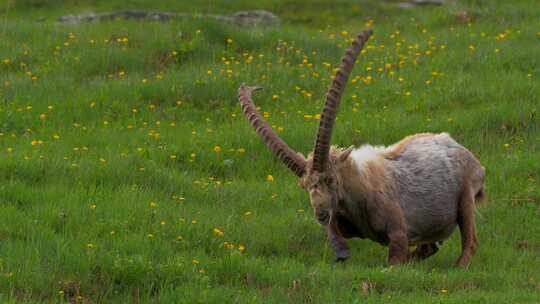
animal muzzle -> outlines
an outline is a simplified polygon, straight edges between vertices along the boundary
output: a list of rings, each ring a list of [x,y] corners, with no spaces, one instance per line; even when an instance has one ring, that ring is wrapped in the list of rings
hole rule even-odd
[[[315,212],[315,216],[318,222],[322,225],[327,225],[329,222],[330,218],[330,214],[328,211],[324,210],[316,210]]]

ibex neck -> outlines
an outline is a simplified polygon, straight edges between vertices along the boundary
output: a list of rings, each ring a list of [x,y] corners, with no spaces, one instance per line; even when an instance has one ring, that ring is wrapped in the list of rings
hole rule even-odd
[[[387,166],[387,161],[385,158],[386,147],[376,147],[368,145],[364,145],[358,149],[354,150],[339,171],[340,176],[343,189],[344,197],[351,201],[361,202],[360,201],[370,200],[369,194],[381,191],[390,194],[392,190],[393,186],[389,178],[389,173]]]
[[[366,168],[369,163],[378,161],[385,156],[382,155],[385,153],[386,147],[380,146],[363,145],[359,148],[354,150],[351,153],[350,158],[356,167],[359,172],[363,172]]]

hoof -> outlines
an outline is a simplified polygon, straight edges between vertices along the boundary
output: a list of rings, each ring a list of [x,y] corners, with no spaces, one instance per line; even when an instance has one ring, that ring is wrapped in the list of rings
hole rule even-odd
[[[456,266],[460,268],[467,269],[470,263],[470,259],[462,258],[461,258],[456,262]]]
[[[336,262],[343,262],[347,260],[351,255],[349,251],[350,250],[343,250],[341,251],[336,253]]]
[[[343,263],[350,257],[337,257],[335,260],[336,263]]]
[[[395,257],[389,258],[388,263],[389,266],[394,266],[407,264],[409,262],[406,256],[404,257],[397,256]]]

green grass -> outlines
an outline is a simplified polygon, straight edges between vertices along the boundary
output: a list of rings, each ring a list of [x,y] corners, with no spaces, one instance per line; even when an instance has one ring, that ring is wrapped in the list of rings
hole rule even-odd
[[[239,9],[268,8],[284,18],[281,27],[244,29],[201,20],[182,20],[166,23],[116,21],[98,24],[63,25],[53,22],[58,15],[92,10],[104,11],[122,8],[121,1],[50,1],[28,0],[0,3],[0,275],[0,298],[3,302],[160,303],[226,302],[407,303],[540,303],[540,130],[538,114],[540,90],[540,9],[534,1],[462,1],[442,7],[400,10],[376,1],[338,1],[335,6],[311,1],[202,1],[195,5],[184,1],[130,1],[128,7],[201,13],[229,13]],[[319,113],[326,88],[350,37],[366,27],[370,22],[376,33],[351,75],[356,81],[346,91],[332,141],[337,145],[390,144],[415,132],[447,132],[475,153],[487,169],[487,202],[479,206],[477,220],[480,247],[468,270],[454,268],[460,249],[459,233],[455,233],[435,256],[421,263],[387,268],[385,248],[366,240],[350,240],[353,256],[346,264],[335,264],[333,254],[311,212],[307,194],[297,186],[295,177],[273,158],[246,122],[237,105],[236,90],[242,82],[265,87],[254,99],[285,141],[304,154],[310,151],[318,122],[310,116]],[[464,23],[454,16],[463,9],[474,15],[472,23]]]

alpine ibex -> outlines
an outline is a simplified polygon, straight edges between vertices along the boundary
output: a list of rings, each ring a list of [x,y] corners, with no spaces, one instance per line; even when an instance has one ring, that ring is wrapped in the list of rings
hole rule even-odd
[[[258,112],[252,100],[252,93],[260,88],[243,85],[238,89],[240,103],[243,113],[271,151],[292,171],[300,178],[299,184],[308,191],[316,219],[325,227],[330,242],[338,260],[346,260],[351,255],[344,239],[354,237],[367,238],[389,247],[388,264],[406,263],[409,259],[424,259],[438,252],[437,243],[441,243],[450,236],[457,225],[460,229],[462,252],[456,263],[460,266],[467,266],[478,245],[475,229],[474,217],[475,201],[483,196],[485,170],[473,154],[445,133],[437,134],[424,133],[412,135],[389,147],[380,147],[364,145],[359,148],[340,149],[330,145],[331,136],[341,96],[350,73],[361,49],[373,32],[368,30],[358,35],[347,51],[329,89],[321,115],[314,150],[307,158],[291,149],[270,127]],[[416,245],[416,249],[410,254],[408,247]]]

